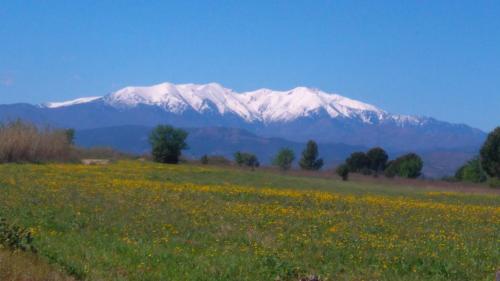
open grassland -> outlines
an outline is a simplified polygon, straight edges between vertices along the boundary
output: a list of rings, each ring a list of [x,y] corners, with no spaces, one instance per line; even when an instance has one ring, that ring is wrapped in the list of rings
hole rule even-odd
[[[422,191],[418,188],[338,181],[331,179],[286,176],[274,173],[185,165],[174,166],[130,161],[105,166],[61,165],[0,165],[0,215],[9,221],[31,229],[40,256],[80,279],[91,280],[295,280],[315,273],[325,280],[492,280],[500,265],[500,196]]]

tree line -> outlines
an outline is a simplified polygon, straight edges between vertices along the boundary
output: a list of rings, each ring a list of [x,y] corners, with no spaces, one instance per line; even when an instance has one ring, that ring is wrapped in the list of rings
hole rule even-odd
[[[377,176],[382,173],[388,177],[395,177],[416,178],[420,176],[423,165],[423,161],[417,154],[413,153],[406,154],[390,161],[388,155],[385,150],[379,147],[375,147],[366,152],[354,152],[340,165],[336,169],[337,173],[342,179],[347,180],[349,173],[360,173],[366,175],[373,175]],[[149,139],[152,149],[152,156],[155,161],[165,163],[178,163],[183,149],[187,148],[186,138],[188,133],[183,130],[175,128],[171,126],[161,125],[155,128],[152,132]],[[313,171],[321,169],[325,163],[319,156],[318,144],[314,140],[309,140],[301,154],[298,164],[301,169]],[[294,151],[289,148],[281,148],[273,158],[272,164],[284,171],[291,169],[296,157]],[[254,169],[260,166],[260,162],[255,154],[249,152],[237,151],[234,155],[234,162],[239,166]],[[209,156],[203,155],[200,160],[201,163],[208,164],[210,160]]]
[[[67,161],[75,157],[75,153],[79,153],[73,144],[75,132],[73,129],[56,129],[48,127],[40,127],[30,123],[19,120],[0,124],[0,163],[11,162],[44,162]],[[386,151],[380,147],[374,147],[365,152],[360,151],[352,153],[343,163],[337,166],[336,172],[342,179],[347,180],[350,173],[378,176],[412,178],[420,177],[423,166],[423,162],[420,156],[414,153],[409,153],[390,160]],[[500,187],[500,126],[488,134],[488,135],[477,156],[466,163],[457,170],[452,180],[479,183],[488,181],[491,186]],[[182,150],[189,148],[186,142],[188,133],[184,130],[167,125],[159,125],[149,134],[149,141],[151,145],[151,155],[154,161],[162,163],[170,163],[175,164],[179,162]],[[318,145],[314,140],[309,140],[302,152],[298,164],[301,169],[314,171],[322,168],[324,164],[323,159],[319,157]],[[272,164],[285,171],[291,169],[296,158],[294,151],[289,148],[281,148],[272,159]],[[254,169],[260,166],[260,162],[254,153],[239,151],[234,154],[234,161],[237,165]],[[230,161],[221,156],[210,156],[204,155],[200,160],[203,164],[214,163],[228,164]]]

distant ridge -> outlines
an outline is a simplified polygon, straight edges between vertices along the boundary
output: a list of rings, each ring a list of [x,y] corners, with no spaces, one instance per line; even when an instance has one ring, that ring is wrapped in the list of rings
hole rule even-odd
[[[313,88],[299,87],[286,91],[276,91],[269,89],[261,89],[249,92],[237,93],[216,83],[202,84],[173,84],[167,82],[147,87],[127,87],[103,97],[88,97],[62,102],[52,102],[41,105],[50,108],[65,107],[100,100],[109,105],[119,108],[133,108],[141,105],[156,106],[162,108],[167,111],[180,114],[189,110],[193,110],[199,113],[216,112],[221,115],[228,114],[235,114],[248,122],[260,121],[265,123],[280,122],[287,122],[317,114],[321,111],[325,112],[332,118],[346,118],[357,119],[365,123],[379,122],[385,120],[392,120],[402,125],[409,123],[416,124],[423,123],[428,119],[404,115],[392,115],[374,106],[336,94],[328,93]]]
[[[61,102],[54,102],[37,105],[22,104],[0,105],[0,120],[25,119],[41,124],[79,129],[91,129],[116,126],[133,125],[150,127],[165,123],[180,127],[200,128],[207,127],[222,127],[243,129],[260,136],[269,138],[276,137],[300,143],[313,139],[322,143],[344,143],[349,145],[369,147],[380,146],[392,151],[407,151],[445,149],[459,149],[476,150],[485,138],[485,132],[462,124],[454,124],[426,117],[392,114],[375,106],[332,93],[328,93],[315,88],[297,87],[287,91],[279,91],[264,89],[239,93],[215,83],[203,84],[173,84],[168,82],[146,87],[127,87],[107,95],[87,97]]]

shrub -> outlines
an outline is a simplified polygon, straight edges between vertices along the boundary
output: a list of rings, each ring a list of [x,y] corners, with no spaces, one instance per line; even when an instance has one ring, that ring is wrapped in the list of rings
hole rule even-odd
[[[421,175],[421,171],[423,167],[423,161],[418,155],[413,153],[409,153],[398,158],[392,161],[385,171],[385,175],[388,177],[392,177],[397,176],[405,178],[416,178]]]
[[[367,155],[363,152],[354,152],[345,161],[351,173],[352,172],[359,172],[370,167],[370,160]]]
[[[337,175],[341,177],[343,181],[347,181],[348,180],[349,170],[348,166],[345,164],[340,164],[336,169],[336,171]]]
[[[375,172],[375,175],[378,175],[378,173],[385,170],[387,164],[388,156],[388,155],[385,150],[379,147],[377,147],[370,149],[366,154],[366,155],[370,162],[369,167],[371,170]]]
[[[305,148],[302,153],[302,157],[299,163],[300,167],[305,170],[320,170],[323,165],[323,159],[319,158],[318,157],[318,145],[313,140],[309,140]]]
[[[496,177],[500,179],[500,127],[498,127],[489,134],[487,138],[480,151],[481,161],[482,166],[485,171],[488,175],[492,177]]]
[[[253,170],[255,167],[259,167],[260,164],[256,156],[256,155],[249,153],[243,152],[239,152],[239,151],[234,154],[234,156],[235,162],[240,166],[244,166],[251,167]]]
[[[278,153],[273,160],[273,164],[279,167],[283,170],[285,171],[290,169],[294,160],[295,160],[295,154],[292,149],[286,148],[282,148]]]
[[[7,224],[6,220],[0,217],[0,248],[4,247],[12,251],[20,250],[25,251],[29,250],[33,252],[37,252],[33,244],[33,238],[30,231],[15,225],[11,225]]]
[[[492,188],[500,188],[500,179],[498,178],[493,177],[488,180],[489,187],[490,186]]]
[[[66,161],[70,159],[71,151],[71,144],[66,131],[64,130],[48,128],[40,128],[31,123],[25,122],[20,120],[0,125],[0,163],[11,162],[31,162],[36,163],[54,161]]]
[[[474,158],[458,169],[455,175],[455,178],[460,181],[465,181],[477,183],[485,182],[487,180],[487,176],[482,167],[481,162],[479,158]]]
[[[157,162],[164,163],[177,164],[182,150],[188,148],[186,141],[188,134],[185,130],[179,129],[166,125],[159,125],[152,131],[149,137],[149,141],[152,147],[152,152],[153,160]]]
[[[204,155],[200,158],[200,163],[205,165],[209,163],[209,159],[207,155],[206,154]]]

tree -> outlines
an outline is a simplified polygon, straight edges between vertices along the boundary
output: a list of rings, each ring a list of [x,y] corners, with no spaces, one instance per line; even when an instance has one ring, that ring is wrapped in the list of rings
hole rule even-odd
[[[313,140],[309,140],[306,145],[306,147],[303,151],[302,153],[302,157],[299,163],[300,167],[305,170],[320,170],[323,165],[323,159],[319,158],[318,160],[318,148],[317,144]]]
[[[369,168],[374,171],[376,175],[381,171],[385,170],[388,158],[388,156],[385,150],[379,147],[377,147],[370,149],[366,154],[370,162],[369,167]]]
[[[273,159],[273,164],[281,168],[281,169],[285,171],[290,169],[294,160],[295,160],[295,154],[292,149],[286,148],[282,148]]]
[[[240,166],[245,166],[250,167],[253,169],[252,170],[260,165],[258,159],[255,154],[237,151],[234,155],[235,162]]]
[[[484,170],[488,175],[492,177],[496,177],[500,180],[500,127],[498,127],[489,134],[487,138],[480,151],[481,161],[482,166]]]
[[[392,177],[397,176],[407,178],[416,178],[421,175],[421,171],[423,167],[423,162],[421,158],[417,154],[413,153],[409,153],[398,158],[392,161],[385,171],[385,176]]]
[[[340,164],[336,169],[336,171],[337,175],[341,177],[343,181],[347,181],[348,180],[349,170],[348,166],[345,164]]]
[[[65,132],[66,137],[69,144],[72,145],[74,144],[75,132],[75,130],[71,128],[70,129],[66,129]]]
[[[474,158],[458,169],[455,175],[456,180],[465,181],[479,183],[484,182],[487,180],[487,176],[482,167],[481,162],[479,158]]]
[[[178,164],[182,149],[183,150],[188,148],[186,141],[188,134],[187,132],[181,129],[178,129],[168,125],[159,125],[152,131],[149,137],[149,141],[152,147],[152,154],[154,161],[162,163]]]
[[[370,160],[367,155],[363,152],[354,152],[347,158],[345,162],[348,167],[350,172],[359,172],[370,167]]]

